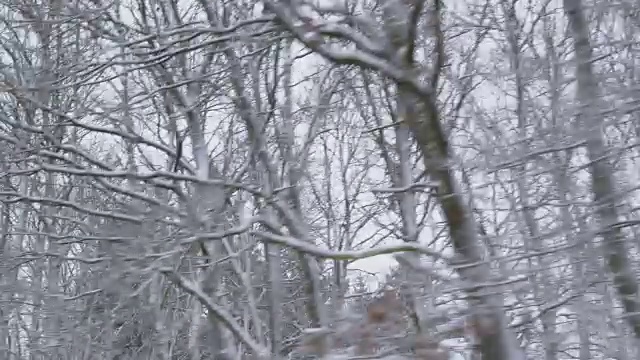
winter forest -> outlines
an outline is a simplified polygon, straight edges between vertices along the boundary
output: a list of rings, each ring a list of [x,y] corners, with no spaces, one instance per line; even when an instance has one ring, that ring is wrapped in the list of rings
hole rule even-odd
[[[636,0],[0,0],[0,360],[306,360],[310,359],[465,360],[638,360],[640,355],[640,8]]]

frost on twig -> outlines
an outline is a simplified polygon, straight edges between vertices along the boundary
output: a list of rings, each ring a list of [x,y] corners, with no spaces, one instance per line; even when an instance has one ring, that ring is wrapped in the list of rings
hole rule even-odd
[[[377,193],[401,193],[411,191],[425,191],[437,188],[439,186],[438,182],[421,182],[419,183],[414,183],[407,186],[402,187],[384,188],[378,188],[372,189],[372,192]]]

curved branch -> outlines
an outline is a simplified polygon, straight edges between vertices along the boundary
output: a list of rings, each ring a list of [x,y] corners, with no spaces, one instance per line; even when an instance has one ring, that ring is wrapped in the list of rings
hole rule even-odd
[[[234,335],[238,339],[260,359],[268,359],[270,356],[270,351],[266,348],[255,341],[251,337],[235,320],[232,315],[219,305],[217,304],[207,295],[203,291],[198,285],[178,274],[173,269],[164,269],[159,270],[176,285],[191,295],[197,298],[210,314],[227,327]]]

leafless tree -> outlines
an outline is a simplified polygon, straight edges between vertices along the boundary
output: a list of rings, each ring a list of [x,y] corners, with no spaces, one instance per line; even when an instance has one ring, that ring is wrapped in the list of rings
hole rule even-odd
[[[633,1],[415,0],[286,1],[122,0],[0,1],[0,359],[211,359],[344,358],[368,356],[435,360],[459,356],[483,360],[637,358],[640,327],[637,320],[638,186],[638,8]],[[371,265],[391,268],[375,290],[354,274]]]

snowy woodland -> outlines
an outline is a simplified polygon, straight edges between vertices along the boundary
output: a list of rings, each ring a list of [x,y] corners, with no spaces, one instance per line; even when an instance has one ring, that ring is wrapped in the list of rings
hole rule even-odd
[[[631,0],[0,0],[0,360],[305,360],[310,359],[485,360],[638,360],[640,349],[640,3]]]

